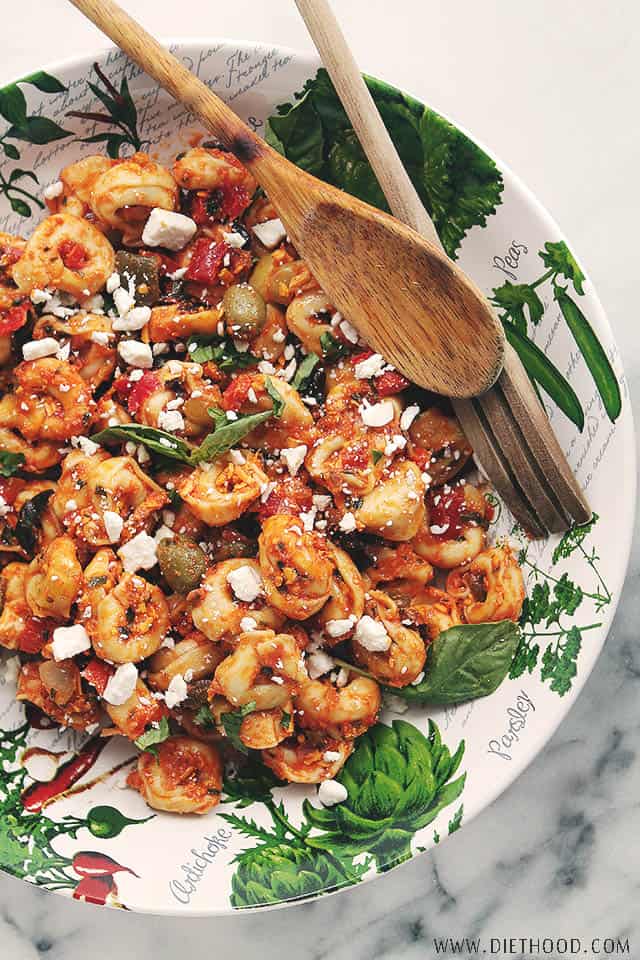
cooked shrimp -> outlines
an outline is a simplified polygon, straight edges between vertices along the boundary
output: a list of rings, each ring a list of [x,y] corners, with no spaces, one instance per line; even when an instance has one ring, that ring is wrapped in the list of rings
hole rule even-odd
[[[353,750],[354,741],[350,739],[336,739],[326,738],[319,741],[301,737],[285,741],[277,747],[261,752],[262,760],[279,778],[289,782],[311,784],[334,778],[342,768]],[[333,754],[338,754],[340,758],[334,759]],[[330,755],[330,759],[324,758]]]
[[[101,290],[109,277],[114,272],[115,256],[112,246],[98,228],[86,220],[65,213],[49,216],[38,225],[28,241],[21,257],[13,268],[13,276],[18,287],[22,292],[30,294],[34,289],[44,289],[48,287],[74,295],[78,299],[85,298]]]
[[[214,681],[210,689],[210,697],[220,692],[234,707],[254,702],[258,710],[270,710],[283,705],[297,693],[300,685],[307,677],[300,650],[293,636],[286,634],[276,634],[271,629],[242,634],[233,652],[216,668]]]
[[[166,690],[175,676],[187,676],[190,680],[199,680],[213,675],[216,668],[225,656],[224,649],[208,640],[202,633],[194,631],[172,648],[162,648],[155,653],[150,661],[149,684],[153,689]]]
[[[426,657],[425,645],[420,635],[403,624],[397,606],[392,599],[382,591],[373,590],[369,592],[366,606],[367,614],[385,629],[388,646],[384,649],[371,650],[360,640],[357,630],[351,641],[351,647],[356,661],[367,669],[377,679],[390,686],[403,687],[413,682],[423,669]]]
[[[35,617],[51,617],[57,620],[66,620],[70,615],[72,606],[79,591],[82,574],[82,568],[79,562],[74,541],[69,536],[60,536],[53,540],[30,564],[26,589],[26,598]]]
[[[140,753],[136,769],[128,775],[127,784],[140,792],[148,805],[154,809],[175,813],[205,814],[219,803],[222,789],[223,768],[219,753],[213,746],[186,736],[173,736],[158,745],[156,757],[145,751]]]
[[[160,648],[169,627],[169,615],[166,600],[161,589],[135,574],[124,573],[114,588],[103,597],[91,611],[91,616],[84,622],[97,655],[115,663],[137,662],[151,656]]]
[[[410,606],[406,610],[406,614],[414,623],[424,626],[430,640],[434,640],[443,631],[458,625],[462,622],[457,600],[446,592],[435,587],[427,587],[414,596]]]
[[[176,489],[192,513],[210,526],[222,526],[240,517],[258,498],[268,479],[262,468],[260,458],[254,454],[247,454],[243,464],[234,463],[229,455],[221,457],[213,463],[201,463],[189,474],[181,478],[176,484]]]
[[[34,324],[33,336],[34,340],[58,335],[69,338],[71,347],[70,363],[92,390],[110,379],[114,371],[117,359],[115,341],[112,331],[111,321],[107,316],[81,312],[65,320],[58,319],[52,315],[44,315]]]
[[[94,214],[100,222],[108,227],[122,232],[122,243],[127,246],[140,244],[144,224],[152,208],[175,210],[178,197],[178,188],[172,176],[166,168],[152,160],[145,153],[136,153],[131,157],[112,166],[104,172],[94,181],[90,194],[89,203]]]
[[[297,725],[306,730],[319,731],[338,740],[355,738],[363,733],[377,721],[381,700],[380,689],[375,680],[365,677],[357,676],[342,687],[337,687],[329,680],[312,680],[301,684],[296,700],[295,717]]]
[[[173,165],[173,176],[180,187],[186,190],[211,190],[228,186],[243,188],[247,194],[247,205],[258,186],[254,177],[234,155],[226,151],[214,148],[194,147],[183,154]]]
[[[331,594],[333,572],[335,568],[331,550],[326,538],[314,532],[304,531],[299,518],[286,514],[279,514],[265,519],[259,539],[259,560],[267,599],[270,605],[293,619],[304,620],[320,610]]]
[[[8,394],[0,400],[0,425],[13,430],[18,430],[28,441],[63,441],[86,430],[91,419],[93,402],[86,383],[68,362],[48,357],[22,363],[16,368],[14,375],[17,386],[13,394]]]
[[[425,523],[411,542],[416,553],[436,566],[448,570],[470,561],[484,548],[486,541],[484,523],[488,507],[485,497],[476,487],[468,483],[463,486],[433,491],[430,494]],[[443,522],[439,524],[435,523],[433,515],[437,508]]]
[[[242,632],[241,623],[244,618],[252,618],[256,624],[256,628],[278,630],[284,622],[285,618],[283,614],[267,605],[263,595],[259,595],[250,602],[240,600],[235,594],[228,579],[229,574],[238,569],[247,567],[255,573],[259,580],[261,576],[259,564],[254,560],[247,558],[233,558],[215,564],[208,572],[201,586],[189,594],[189,600],[192,605],[192,616],[194,625],[211,641],[234,638]]]
[[[525,595],[524,583],[522,572],[511,549],[506,543],[486,550],[475,557],[469,565],[463,568],[451,571],[447,579],[447,592],[459,602],[464,619],[470,623],[492,622],[508,619],[515,621],[519,619]]]
[[[23,664],[18,677],[16,700],[31,702],[59,725],[83,730],[99,720],[99,709],[95,697],[84,693],[82,689],[80,670],[71,659],[58,662],[33,660]]]
[[[91,192],[96,181],[99,177],[118,162],[103,155],[90,155],[65,167],[60,173],[59,178],[63,185],[63,192],[57,197],[47,200],[47,205],[51,213],[68,213],[83,218],[90,209]]]

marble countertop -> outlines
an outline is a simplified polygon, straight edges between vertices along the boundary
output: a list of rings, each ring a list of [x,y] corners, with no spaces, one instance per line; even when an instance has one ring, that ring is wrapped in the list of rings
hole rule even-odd
[[[640,783],[638,697],[640,686],[640,649],[638,645],[640,551],[636,540],[626,586],[608,642],[581,697],[551,742],[522,777],[487,810],[436,851],[367,886],[290,910],[212,920],[179,921],[103,910],[70,902],[4,876],[0,877],[0,955],[7,960],[26,960],[45,955],[56,960],[109,956],[163,959],[222,950],[226,956],[270,960],[285,956],[359,960],[433,956],[433,937],[483,937],[483,947],[491,953],[491,938],[582,938],[581,951],[590,952],[592,938],[629,938],[631,957],[640,952],[640,845]],[[637,114],[640,7],[632,0],[603,5],[597,0],[508,4],[501,0],[456,4],[401,0],[393,6],[382,0],[333,0],[361,64],[450,114],[509,163],[549,208],[573,242],[610,316],[625,363],[636,414],[640,416],[640,358],[634,290],[638,268],[635,221],[640,142]],[[152,0],[127,0],[127,8],[161,36],[217,35],[310,47],[292,0],[239,0],[225,9],[206,0],[193,0],[179,8]],[[0,84],[46,63],[104,45],[93,29],[63,0],[19,0],[3,24]]]

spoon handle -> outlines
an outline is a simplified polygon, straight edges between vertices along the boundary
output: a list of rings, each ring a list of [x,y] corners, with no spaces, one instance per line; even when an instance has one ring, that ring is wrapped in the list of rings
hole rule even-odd
[[[246,166],[250,167],[261,182],[268,177],[268,167],[279,164],[280,156],[259,137],[215,94],[113,0],[71,0],[69,1],[103,32],[151,77],[183,104],[211,130]],[[261,170],[258,177],[257,166]]]
[[[394,216],[415,230],[441,250],[442,246],[434,225],[423,205],[405,169],[370,93],[362,79],[362,75],[334,14],[327,0],[294,0],[331,78],[340,99],[356,130],[359,139]]]

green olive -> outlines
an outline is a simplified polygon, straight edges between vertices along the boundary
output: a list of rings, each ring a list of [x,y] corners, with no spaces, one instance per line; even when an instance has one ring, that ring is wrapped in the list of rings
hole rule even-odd
[[[246,282],[229,287],[225,292],[223,299],[223,303],[226,327],[228,332],[236,337],[249,339],[260,333],[265,322],[266,314],[265,302],[261,294]]]
[[[180,594],[185,594],[199,586],[207,568],[207,559],[202,549],[193,541],[177,535],[174,539],[168,538],[161,540],[157,548],[157,556],[162,575],[171,589]]]

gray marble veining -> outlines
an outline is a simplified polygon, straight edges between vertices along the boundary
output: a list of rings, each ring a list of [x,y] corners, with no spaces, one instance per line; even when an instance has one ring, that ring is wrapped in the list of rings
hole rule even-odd
[[[178,921],[78,905],[4,876],[0,877],[0,956],[9,960],[81,960],[101,956],[165,959],[210,954],[266,960],[292,956],[334,960],[409,960],[434,955],[433,937],[481,937],[488,950],[491,938],[581,937],[587,950],[593,937],[630,938],[631,956],[640,955],[640,713],[638,707],[640,688],[640,547],[636,538],[626,587],[606,646],[580,699],[548,745],[507,793],[439,848],[369,885],[289,910],[211,920]],[[640,417],[640,355],[637,344],[635,201],[640,135],[633,115],[638,92],[637,68],[640,13],[630,0],[616,4],[614,16],[595,0],[577,5],[544,0],[525,9],[490,0],[481,5],[468,5],[464,62],[452,61],[450,49],[430,49],[434,78],[455,67],[459,96],[446,84],[450,102],[433,97],[494,146],[549,203],[585,261],[613,323],[624,361],[638,421]],[[454,35],[457,27],[454,10],[407,0],[400,4],[408,39],[402,50],[387,50],[379,38],[397,26],[386,3],[369,0],[336,2],[363,63],[402,83],[426,99],[431,89],[420,72],[422,43],[434,21],[444,36]],[[2,80],[28,72],[34,65],[96,45],[93,33],[70,16],[62,0],[26,0],[13,10],[11,33],[26,37],[34,21],[41,25],[31,44],[3,55]],[[208,20],[207,31],[247,38],[247,10],[252,14],[252,37],[300,45],[303,36],[289,0],[275,0],[267,5],[241,0],[220,25]],[[192,33],[151,0],[129,0],[128,7],[161,33]],[[191,0],[190,19],[206,18],[210,5],[203,0]],[[493,54],[487,68],[494,86],[475,82],[490,46]],[[545,136],[527,134],[533,122],[545,123]],[[594,105],[602,106],[600,122],[595,122]],[[548,162],[551,146],[557,155],[555,166]],[[61,29],[68,16],[71,31]],[[58,34],[55,51],[49,40]]]

